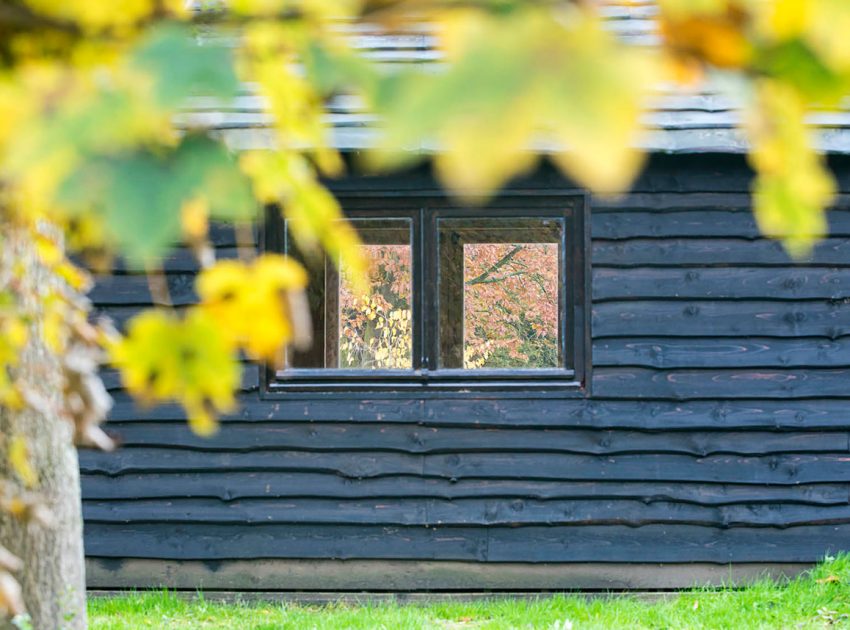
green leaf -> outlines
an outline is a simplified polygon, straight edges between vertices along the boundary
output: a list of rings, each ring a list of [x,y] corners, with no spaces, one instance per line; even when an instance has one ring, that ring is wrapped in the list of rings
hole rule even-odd
[[[308,75],[319,92],[323,94],[331,94],[337,91],[355,88],[360,90],[367,94],[372,94],[378,79],[377,73],[371,62],[349,50],[331,48],[316,40],[311,39],[302,47],[301,57]]]
[[[178,238],[180,227],[180,207],[176,202],[168,185],[170,170],[164,161],[147,152],[91,160],[74,173],[59,190],[59,201],[81,212],[93,211],[102,215],[107,229],[118,250],[134,263],[150,263],[157,259],[168,245]]]
[[[254,218],[256,207],[249,183],[223,145],[207,137],[188,135],[174,151],[161,154],[145,151],[92,159],[74,172],[61,186],[59,192],[59,202],[76,213],[93,212],[101,215],[114,245],[133,264],[150,264],[159,260],[168,248],[180,239],[182,204],[201,196],[208,202],[212,218],[229,220]]]
[[[256,218],[257,204],[248,178],[242,173],[233,157],[223,144],[203,135],[190,135],[184,139],[172,159],[174,163],[174,181],[171,186],[183,191],[192,191],[187,193],[189,197],[200,195],[207,200],[212,218],[224,220],[252,220]]]
[[[847,84],[845,78],[831,70],[813,51],[806,43],[798,39],[783,42],[765,51],[756,64],[767,74],[782,79],[812,100],[835,105],[846,92]]]
[[[212,43],[199,43],[187,28],[173,23],[154,28],[131,57],[131,66],[143,71],[151,76],[155,95],[162,106],[170,108],[177,107],[189,96],[213,96],[231,99],[238,92],[239,82],[234,69],[234,61],[230,50],[221,45]]]

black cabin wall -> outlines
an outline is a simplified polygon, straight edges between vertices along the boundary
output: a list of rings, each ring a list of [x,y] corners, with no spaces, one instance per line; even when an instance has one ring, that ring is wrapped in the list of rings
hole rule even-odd
[[[260,559],[421,560],[538,563],[807,563],[850,547],[850,226],[850,198],[842,195],[830,216],[830,234],[806,261],[792,262],[777,242],[761,238],[749,208],[750,173],[741,157],[706,155],[655,157],[630,194],[620,199],[592,201],[592,397],[569,400],[450,396],[417,400],[333,394],[318,400],[263,400],[258,367],[246,368],[240,408],[211,440],[193,437],[175,406],[140,409],[122,391],[115,373],[104,373],[117,402],[108,427],[124,444],[116,454],[81,453],[87,555],[101,563],[137,559],[222,561]],[[121,322],[151,302],[144,277],[123,273],[100,282],[92,295],[99,308]],[[424,167],[400,177],[352,178],[334,185],[340,189],[434,188]],[[195,265],[187,252],[176,252],[165,265],[173,300],[191,304]],[[551,188],[567,185],[552,169],[544,166],[517,186]],[[236,255],[233,234],[217,229],[214,240],[222,256]],[[850,161],[833,160],[843,191],[850,191]]]

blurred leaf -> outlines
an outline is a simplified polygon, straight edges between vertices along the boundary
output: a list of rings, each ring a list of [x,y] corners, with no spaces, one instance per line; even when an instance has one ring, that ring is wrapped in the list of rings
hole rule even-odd
[[[337,175],[342,171],[343,163],[337,151],[330,146],[328,129],[324,119],[324,95],[297,64],[304,61],[296,55],[299,50],[307,47],[302,44],[310,39],[309,34],[289,23],[259,22],[248,26],[244,32],[245,47],[242,63],[246,75],[258,85],[258,93],[266,99],[268,108],[273,117],[273,125],[280,147],[290,149],[297,147],[305,154],[309,155],[321,171],[327,175]]]
[[[805,123],[806,108],[803,100],[790,86],[775,81],[763,80],[757,86],[757,97],[748,113],[746,129],[752,146],[749,157],[757,175],[754,185],[754,212],[759,228],[765,235],[782,240],[784,246],[792,256],[801,257],[809,253],[815,242],[825,235],[827,227],[825,209],[835,196],[835,183],[822,155],[814,149],[810,130]]]
[[[618,193],[626,191],[643,164],[643,153],[637,148],[643,129],[640,119],[649,92],[659,79],[659,69],[647,53],[639,50],[626,50],[605,30],[598,17],[581,12],[576,18],[563,44],[563,69],[544,82],[549,92],[547,99],[549,122],[556,138],[567,148],[553,157],[565,173],[591,189],[603,193]]]
[[[22,436],[18,435],[6,436],[10,441],[8,448],[8,458],[10,466],[27,488],[33,488],[38,482],[38,475],[32,466],[26,442]]]
[[[754,62],[761,72],[778,78],[792,86],[801,94],[806,95],[809,100],[831,104],[835,104],[844,95],[848,85],[845,78],[837,74],[803,41],[799,39],[793,39],[765,49]]]
[[[700,2],[676,0],[661,0],[660,30],[670,54],[686,59],[693,58],[723,69],[741,69],[752,60],[753,44],[746,30],[749,16],[740,3],[730,0],[704,0]]]
[[[234,69],[233,57],[229,49],[222,45],[206,42],[202,44],[195,38],[187,27],[172,23],[165,23],[150,30],[130,59],[131,66],[146,73],[152,82],[153,92],[160,106],[171,109],[180,105],[190,96],[213,96],[228,98],[237,95],[239,82]]]
[[[643,52],[626,50],[602,26],[600,17],[589,11],[572,8],[556,14],[547,8],[522,7],[494,15],[472,10],[450,11],[440,15],[440,34],[448,65],[443,71],[430,74],[403,73],[384,79],[377,92],[377,108],[382,117],[383,144],[371,161],[379,166],[404,164],[430,143],[437,142],[436,162],[442,181],[460,194],[490,193],[510,178],[530,168],[536,161],[534,150],[542,138],[556,145],[554,160],[571,177],[599,192],[623,191],[635,175],[642,162],[637,146],[641,131],[640,114],[647,91],[655,79],[654,69]]]
[[[257,203],[253,195],[250,181],[242,172],[236,160],[223,143],[202,135],[190,135],[184,139],[172,157],[171,166],[174,178],[181,178],[174,185],[177,190],[194,191],[190,194],[183,193],[183,199],[193,196],[198,196],[206,200],[212,218],[223,220],[254,220],[257,216]]]
[[[200,274],[196,284],[202,306],[233,344],[239,346],[252,358],[282,365],[283,351],[287,344],[310,336],[310,332],[296,328],[302,321],[293,317],[291,295],[303,291],[307,283],[307,274],[300,264],[285,256],[265,254],[250,263],[234,260],[220,261]]]
[[[178,240],[181,232],[181,210],[188,201],[203,199],[215,219],[251,219],[255,217],[256,207],[249,183],[223,145],[204,136],[187,136],[175,150],[162,154],[143,152],[89,160],[66,180],[60,190],[59,201],[82,215],[93,211],[104,216],[106,229],[117,247],[132,263],[150,264],[158,260],[167,248]]]
[[[834,71],[846,74],[850,69],[850,37],[847,36],[850,31],[850,4],[845,0],[796,0],[796,2],[803,5],[802,31],[808,43]]]
[[[90,160],[68,178],[59,192],[59,202],[74,208],[79,215],[94,211],[103,215],[107,232],[116,247],[134,263],[150,264],[160,257],[166,248],[177,241],[180,225],[179,200],[174,198],[170,188],[171,172],[164,161],[152,154],[140,153],[106,159]]]
[[[316,254],[320,245],[335,264],[344,259],[354,285],[361,291],[365,290],[366,269],[368,265],[356,231],[343,217],[342,210],[337,200],[317,179],[315,171],[307,160],[297,153],[261,151],[245,152],[240,159],[244,171],[252,178],[255,194],[261,202],[279,204],[293,236],[301,249],[309,254]]]
[[[339,46],[331,46],[326,42],[310,38],[301,49],[301,58],[310,79],[317,90],[324,94],[331,94],[344,90],[358,89],[370,94],[375,87],[377,76],[375,68],[369,61],[347,48]]]
[[[152,0],[126,0],[120,3],[75,1],[67,0],[60,2],[53,0],[27,0],[26,4],[35,9],[41,14],[50,16],[61,20],[79,24],[86,30],[91,32],[110,29],[126,29],[136,23],[150,16],[153,11],[159,8],[160,3]]]
[[[241,366],[234,348],[227,340],[224,332],[204,310],[191,307],[182,319],[172,313],[150,309],[133,318],[128,325],[127,336],[111,346],[111,361],[121,372],[124,384],[131,393],[147,403],[175,401],[183,405],[187,412],[191,428],[200,435],[209,435],[216,430],[215,414],[234,410],[236,403],[233,392],[238,385]]]

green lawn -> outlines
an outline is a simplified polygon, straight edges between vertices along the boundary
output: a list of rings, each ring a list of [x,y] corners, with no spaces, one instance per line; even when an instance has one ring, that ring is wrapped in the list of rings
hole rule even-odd
[[[310,606],[274,603],[219,604],[200,597],[190,602],[167,592],[143,592],[119,598],[92,598],[89,603],[91,628],[98,630],[117,630],[146,628],[179,629],[266,629],[289,628],[324,630],[358,628],[411,629],[465,629],[540,628],[550,630],[597,628],[726,628],[734,629],[850,627],[850,555],[825,561],[804,577],[780,584],[764,581],[742,589],[696,589],[683,592],[667,600],[649,603],[626,597],[596,598],[589,599],[576,596],[541,597],[533,600],[496,599],[469,603],[437,603],[426,605],[381,604]]]

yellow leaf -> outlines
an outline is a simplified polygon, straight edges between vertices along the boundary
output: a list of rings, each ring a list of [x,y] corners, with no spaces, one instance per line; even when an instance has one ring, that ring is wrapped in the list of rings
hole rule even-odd
[[[723,0],[715,6],[707,7],[691,6],[678,6],[674,9],[670,8],[671,2],[662,3],[662,10],[660,18],[660,33],[666,48],[672,55],[727,69],[740,69],[751,61],[754,51],[747,29],[749,14],[737,3]]]
[[[824,578],[816,580],[816,583],[821,584],[838,583],[842,581],[839,576],[832,574]]]
[[[38,481],[38,476],[31,464],[27,446],[23,437],[18,435],[10,437],[10,442],[8,446],[8,453],[9,463],[11,467],[25,485],[30,488],[35,486]]]
[[[660,66],[643,51],[627,50],[605,31],[598,17],[582,13],[570,30],[564,53],[566,61],[560,77],[550,83],[549,122],[556,137],[566,150],[556,154],[553,159],[567,174],[598,193],[618,193],[626,190],[643,164],[644,156],[637,147],[643,130],[640,118],[648,92],[660,72]]]
[[[21,349],[25,345],[28,338],[28,328],[25,322],[20,317],[12,317],[2,322],[2,332],[4,337],[3,341],[9,344],[14,351]]]
[[[485,198],[509,179],[530,169],[536,162],[541,143],[555,151],[553,159],[567,175],[597,192],[621,192],[629,185],[643,162],[639,147],[642,131],[640,118],[646,96],[660,74],[660,68],[647,51],[626,49],[603,25],[601,17],[591,10],[567,6],[557,11],[528,2],[500,15],[466,9],[439,13],[441,41],[449,53],[444,73],[398,82],[384,106],[383,145],[372,160],[377,164],[405,160],[402,149],[437,141],[436,167],[441,180],[457,194],[470,199]]]
[[[64,0],[60,3],[53,0],[27,0],[27,4],[42,14],[61,19],[75,22],[87,30],[96,31],[111,28],[126,28],[140,21],[152,13],[156,4],[151,0],[123,0],[119,3],[105,2],[92,2],[88,0]]]
[[[775,0],[761,5],[761,11],[756,13],[757,21],[756,25],[763,34],[771,38],[779,40],[790,39],[799,35],[805,30],[809,15],[809,7],[817,1],[807,0]]]
[[[211,412],[207,405],[202,402],[191,399],[185,403],[189,425],[193,432],[202,437],[209,437],[215,434],[218,429],[218,423],[216,418]]]
[[[717,15],[726,11],[730,3],[729,0],[657,0],[662,12],[679,19],[694,16],[708,16]]]
[[[807,14],[805,24],[804,36],[807,42],[835,72],[846,75],[850,70],[850,39],[847,35],[850,30],[850,4],[845,0],[797,0],[806,4]]]
[[[92,279],[89,273],[76,266],[65,259],[54,267],[54,272],[66,282],[70,287],[79,292],[85,293],[91,289],[92,283]]]
[[[793,88],[774,80],[762,80],[757,85],[757,98],[747,115],[746,128],[751,145],[749,159],[757,174],[753,188],[755,217],[761,231],[769,237],[781,239],[787,251],[794,257],[806,256],[816,241],[825,235],[827,227],[825,211],[834,198],[836,185],[822,155],[814,148],[810,130],[805,123],[806,110],[805,103]]]
[[[59,263],[64,257],[62,250],[55,240],[43,234],[37,234],[35,240],[35,247],[37,255],[43,264],[51,267]]]
[[[328,175],[338,175],[344,166],[339,153],[330,147],[328,130],[324,120],[324,100],[315,87],[296,67],[296,52],[306,36],[304,28],[298,28],[283,21],[268,21],[255,22],[246,27],[243,34],[245,51],[242,66],[247,78],[255,82],[259,93],[265,98],[267,108],[272,117],[272,125],[282,149],[301,147],[301,151],[311,156],[321,171]],[[264,13],[274,4],[275,0],[239,0],[243,4],[254,5],[246,8]],[[305,8],[317,3],[305,3]],[[286,2],[287,7],[291,8],[291,2]]]
[[[184,203],[181,209],[181,223],[183,233],[189,242],[195,242],[200,241],[206,238],[208,232],[209,210],[209,206],[206,200],[202,197],[198,197]]]
[[[131,393],[147,402],[177,401],[183,405],[192,421],[191,427],[205,433],[210,431],[213,413],[229,412],[235,408],[234,391],[239,382],[240,364],[232,346],[217,323],[202,308],[190,308],[182,319],[169,312],[157,310],[148,310],[133,318],[129,323],[126,337],[113,343],[110,349],[111,361],[121,372],[124,384]]]
[[[197,280],[197,288],[203,309],[209,314],[232,343],[242,348],[252,358],[276,362],[279,358],[283,347],[292,341],[296,333],[303,333],[293,327],[292,293],[304,290],[308,277],[302,266],[290,258],[266,253],[250,263],[235,260],[221,261],[201,273]]]
[[[439,176],[448,186],[461,196],[474,200],[494,190],[514,175],[527,171],[539,160],[530,146],[535,129],[535,110],[539,96],[539,92],[527,90],[513,103],[505,103],[502,107],[488,108],[482,102],[482,108],[466,117],[460,117],[454,120],[443,129],[440,136],[440,144],[444,150],[437,154],[436,162]]]
[[[368,262],[359,238],[353,227],[345,220],[338,202],[330,192],[319,183],[315,171],[303,156],[292,153],[255,151],[243,154],[240,161],[242,167],[252,180],[256,196],[263,202],[280,204],[289,229],[301,249],[309,253],[314,252],[320,244],[330,258],[339,265],[345,265],[355,289],[361,293],[367,288],[366,277]]]

